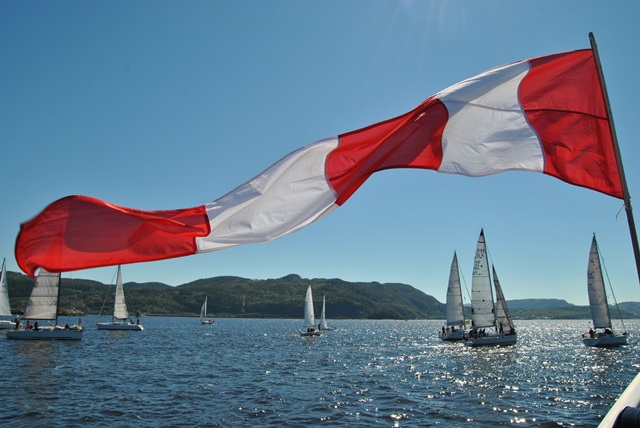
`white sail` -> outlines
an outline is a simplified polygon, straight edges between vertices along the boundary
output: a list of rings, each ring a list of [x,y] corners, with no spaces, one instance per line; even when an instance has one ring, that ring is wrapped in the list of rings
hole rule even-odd
[[[41,268],[39,272],[25,311],[22,317],[23,319],[42,320],[53,320],[57,319],[57,312],[59,292],[60,277],[60,273],[50,273]]]
[[[471,302],[473,326],[477,328],[495,327],[495,316],[492,289],[487,257],[485,240],[483,230],[481,230],[477,245],[474,263],[472,282]]]
[[[496,316],[498,324],[498,328],[506,335],[511,334],[516,330],[511,319],[504,295],[497,276],[496,272],[495,267],[492,267],[493,273],[494,284],[496,292]]]
[[[2,269],[0,275],[0,316],[11,316],[11,312],[9,299],[7,278],[6,271],[6,259],[3,260]]]
[[[206,295],[205,300],[201,308],[200,315],[200,317],[201,321],[205,319],[206,319],[207,313],[207,307],[208,295],[207,297]]]
[[[450,273],[446,297],[446,315],[447,325],[451,326],[464,325],[464,314],[462,294],[459,275],[457,256],[455,252],[454,253]]]
[[[588,279],[588,293],[592,318],[594,324],[594,328],[611,328],[611,322],[608,303],[604,285],[604,282],[596,239],[594,234],[590,251],[587,275]]]
[[[327,329],[328,327],[326,322],[325,311],[325,306],[326,296],[323,295],[323,303],[321,315],[321,319],[320,324],[322,329]]]
[[[120,266],[118,266],[116,288],[115,294],[114,311],[113,318],[122,320],[128,319],[129,315],[127,309],[124,293]]]
[[[309,286],[307,290],[305,299],[304,318],[304,328],[316,328],[315,322],[313,302],[311,286]]]

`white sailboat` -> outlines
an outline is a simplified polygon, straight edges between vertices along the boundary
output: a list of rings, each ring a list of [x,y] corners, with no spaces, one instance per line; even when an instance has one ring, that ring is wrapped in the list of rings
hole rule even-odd
[[[331,331],[335,329],[327,325],[325,312],[326,306],[326,295],[323,295],[323,303],[321,315],[321,319],[318,328],[321,331]]]
[[[214,320],[207,319],[207,308],[208,296],[205,296],[205,300],[201,308],[200,315],[200,321],[202,325],[210,325],[214,324]]]
[[[305,298],[304,315],[304,326],[303,326],[305,330],[300,332],[300,335],[304,337],[315,336],[319,336],[321,333],[316,328],[314,313],[313,301],[312,294],[311,286],[309,286],[307,290]]]
[[[125,299],[121,271],[121,267],[118,265],[113,315],[111,322],[97,322],[96,325],[98,330],[115,330],[138,331],[142,331],[144,327],[140,324],[139,320],[135,323],[129,319],[129,316]]]
[[[0,317],[9,317],[6,319],[0,319],[0,329],[9,329],[15,327],[15,324],[11,318],[12,317],[9,299],[7,278],[6,271],[6,259],[3,259],[2,269],[0,275]]]
[[[626,331],[621,334],[614,333],[612,326],[601,263],[597,242],[594,234],[590,251],[587,274],[588,292],[593,325],[588,334],[583,334],[583,343],[589,347],[614,347],[628,344],[628,337]]]
[[[494,306],[493,294],[484,234],[481,230],[476,249],[472,282],[472,329],[469,334],[469,339],[464,345],[471,346],[481,346],[512,345],[517,342],[517,335],[508,310],[501,287],[493,267],[493,284],[496,290],[496,302]]]
[[[60,284],[61,275],[58,273],[50,273],[41,268],[39,272],[25,311],[21,320],[28,320],[27,326],[20,322],[19,327],[7,331],[6,336],[11,339],[28,340],[81,340],[83,331],[81,323],[70,327],[67,325],[64,327],[57,325],[57,318],[59,302]],[[39,321],[54,321],[53,325],[43,326],[39,325]],[[32,320],[35,321],[33,327],[29,324]]]
[[[463,303],[458,264],[456,252],[452,260],[448,285],[446,299],[446,325],[442,327],[440,336],[442,340],[449,341],[464,340],[466,332],[465,329],[465,323]]]

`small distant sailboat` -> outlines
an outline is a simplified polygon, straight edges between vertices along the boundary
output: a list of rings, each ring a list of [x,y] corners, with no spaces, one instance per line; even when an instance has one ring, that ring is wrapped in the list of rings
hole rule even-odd
[[[446,326],[443,326],[440,336],[442,340],[449,341],[464,340],[466,332],[465,329],[465,323],[463,303],[458,264],[457,256],[454,252],[450,273],[446,298]]]
[[[8,291],[8,287],[6,271],[6,259],[3,259],[2,269],[0,275],[0,317],[10,317],[7,319],[0,319],[0,329],[10,329],[15,327],[15,323],[11,319],[12,314],[11,311]]]
[[[116,288],[115,292],[114,309],[111,322],[97,322],[96,325],[98,330],[115,330],[138,331],[142,331],[144,327],[140,324],[139,320],[135,323],[129,319],[129,316],[125,299],[121,271],[121,267],[118,265],[117,272]]]
[[[58,273],[50,273],[40,268],[35,284],[21,320],[28,320],[28,325],[19,324],[16,328],[8,330],[6,334],[8,338],[22,340],[81,340],[83,331],[83,328],[80,322],[76,325],[72,326],[57,326],[58,316],[61,275]],[[40,326],[38,321],[54,321],[53,325],[44,326]],[[32,327],[30,323],[31,319],[35,321]]]
[[[214,324],[214,320],[207,319],[207,308],[208,296],[205,296],[205,300],[201,308],[200,315],[200,321],[202,325],[212,325]]]
[[[326,305],[326,295],[323,295],[323,304],[322,308],[320,324],[318,329],[321,331],[332,331],[335,329],[334,328],[327,325],[325,313]]]
[[[496,292],[496,301],[494,306],[493,294],[491,284],[491,278],[489,270],[485,239],[483,230],[481,230],[476,249],[472,282],[472,329],[469,334],[469,339],[464,345],[475,347],[479,346],[514,345],[517,341],[517,335],[507,307],[501,287],[497,277],[495,267],[492,267],[493,275],[493,281]],[[494,330],[487,332],[486,327]]]
[[[593,324],[595,331],[591,328],[588,334],[583,334],[583,343],[589,347],[614,347],[628,344],[628,337],[626,331],[621,334],[614,333],[612,326],[601,263],[597,242],[594,234],[590,251],[588,268],[587,273],[588,293]],[[622,317],[620,319],[622,323]]]
[[[304,331],[300,332],[300,335],[304,337],[316,336],[320,336],[321,333],[316,328],[314,313],[313,301],[312,294],[311,286],[309,286],[307,290],[305,298],[304,315]]]

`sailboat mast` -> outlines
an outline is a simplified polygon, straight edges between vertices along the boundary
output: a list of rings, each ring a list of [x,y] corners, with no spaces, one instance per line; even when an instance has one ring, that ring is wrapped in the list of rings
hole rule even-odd
[[[628,222],[635,259],[639,282],[640,284],[640,247],[636,230],[629,193],[624,170],[612,113],[605,81],[595,37],[593,33],[589,33],[590,42],[594,57],[596,63],[608,117],[612,139],[622,187],[625,211],[627,215]]]

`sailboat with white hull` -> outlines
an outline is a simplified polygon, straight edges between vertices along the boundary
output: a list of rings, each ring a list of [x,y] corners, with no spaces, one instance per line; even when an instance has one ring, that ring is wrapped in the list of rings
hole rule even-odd
[[[6,259],[3,260],[2,268],[0,274],[0,317],[7,317],[9,318],[0,319],[0,329],[9,329],[15,327],[15,324],[11,318],[11,311],[8,291],[8,287],[6,271]]]
[[[143,327],[139,321],[135,323],[129,319],[129,316],[125,299],[121,271],[121,267],[118,266],[117,271],[117,275],[113,314],[111,322],[97,322],[96,325],[98,330],[113,330],[136,331],[142,331]]]
[[[465,323],[463,303],[458,264],[457,256],[454,252],[450,273],[446,298],[446,324],[442,329],[440,336],[442,340],[451,341],[464,340],[466,332],[465,329]]]
[[[83,332],[83,328],[81,324],[75,325],[70,327],[67,325],[63,327],[58,325],[58,319],[59,299],[61,276],[59,273],[50,273],[41,268],[39,272],[25,311],[21,320],[28,320],[28,325],[26,326],[21,323],[18,327],[7,331],[7,338],[22,340],[81,340]],[[39,325],[39,321],[53,321],[53,325],[43,326]],[[33,327],[29,323],[35,321]]]
[[[323,295],[323,303],[320,322],[318,326],[318,330],[323,331],[332,331],[335,329],[332,327],[328,326],[326,319],[326,295]]]
[[[626,331],[621,334],[617,334],[613,331],[608,303],[602,270],[602,266],[595,234],[594,234],[590,251],[588,268],[587,273],[588,293],[593,324],[594,329],[590,329],[589,333],[583,335],[583,343],[589,347],[614,347],[628,344],[628,337]]]
[[[305,298],[304,315],[304,330],[300,332],[300,335],[304,337],[320,336],[322,334],[316,328],[315,321],[312,292],[310,285],[307,290]]]
[[[207,319],[207,312],[208,296],[205,296],[205,300],[202,306],[201,305],[200,317],[200,321],[202,325],[213,325],[215,320]]]
[[[493,285],[496,291],[496,301],[494,306],[493,294],[484,234],[483,230],[481,230],[476,249],[472,282],[472,327],[465,345],[474,347],[481,346],[512,345],[517,343],[517,335],[499,282],[496,273],[495,267],[493,267]]]

